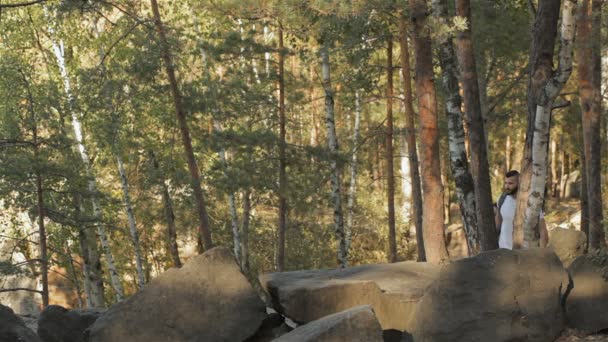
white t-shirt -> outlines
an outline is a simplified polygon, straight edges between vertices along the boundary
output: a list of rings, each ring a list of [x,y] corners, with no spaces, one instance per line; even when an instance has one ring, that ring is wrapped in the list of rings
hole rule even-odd
[[[516,207],[517,202],[514,196],[507,195],[500,209],[500,213],[502,218],[502,222],[498,244],[499,244],[499,248],[513,249],[513,224]]]
[[[502,221],[499,239],[498,243],[500,248],[513,249],[513,230],[514,216],[516,209],[517,202],[515,197],[511,195],[507,195],[500,209],[500,213],[502,218]],[[544,218],[544,213],[541,209],[541,212],[539,218],[542,219]]]

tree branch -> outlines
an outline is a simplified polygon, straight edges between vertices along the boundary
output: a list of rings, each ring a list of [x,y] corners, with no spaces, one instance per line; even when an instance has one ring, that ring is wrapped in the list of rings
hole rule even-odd
[[[33,289],[25,288],[9,288],[7,289],[0,289],[0,293],[5,292],[26,291],[42,294],[42,291]]]
[[[34,0],[32,1],[20,3],[4,4],[0,4],[0,9],[5,8],[10,8],[23,7],[32,5],[45,2],[48,0]]]
[[[534,19],[535,17],[536,19],[537,11],[533,2],[533,0],[528,0],[528,3],[529,9]]]
[[[571,103],[571,102],[565,99],[560,99],[555,101],[552,107],[552,110],[568,107]]]

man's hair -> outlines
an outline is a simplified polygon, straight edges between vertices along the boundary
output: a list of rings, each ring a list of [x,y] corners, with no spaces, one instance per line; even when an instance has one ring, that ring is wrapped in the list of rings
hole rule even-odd
[[[519,176],[519,172],[516,170],[512,170],[508,171],[505,175],[505,177],[510,178],[508,177]]]

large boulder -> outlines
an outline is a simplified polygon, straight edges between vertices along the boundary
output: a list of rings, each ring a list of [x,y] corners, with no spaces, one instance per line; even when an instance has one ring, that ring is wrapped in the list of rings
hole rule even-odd
[[[512,251],[503,249],[483,253],[471,258],[459,260],[443,267],[438,277],[427,290],[416,310],[412,333],[415,342],[464,341],[553,341],[563,328],[563,315],[561,303],[564,294],[569,284],[569,278],[560,261],[552,250],[544,248]]]
[[[364,265],[342,269],[298,271],[267,274],[260,276],[261,283],[271,296],[274,307],[281,313],[299,323],[305,323],[361,305],[371,305],[383,329],[407,330],[415,308],[427,287],[438,273],[440,267],[429,264],[412,262],[402,262],[389,264]]]
[[[0,304],[0,342],[41,342],[40,338],[30,329],[26,327],[26,326],[22,319],[16,315],[11,308]]]
[[[608,254],[605,252],[596,251],[587,254],[576,259],[567,269],[573,280],[574,286],[566,302],[566,313],[568,325],[571,327],[586,333],[593,333],[604,329],[608,329]]]
[[[563,264],[566,268],[578,257],[584,254],[587,244],[586,234],[580,230],[559,228],[555,228],[549,231],[549,242],[548,247],[552,248]]]
[[[240,270],[234,257],[227,248],[217,247],[191,259],[180,269],[170,269],[155,279],[142,290],[125,301],[115,305],[105,314],[96,321],[90,329],[90,342],[104,342],[127,341],[131,342],[168,341],[178,342],[183,341],[243,341],[255,333],[266,316],[265,306]]]
[[[90,326],[102,315],[103,311],[99,310],[69,310],[57,305],[50,305],[42,312],[39,318],[37,332],[41,339],[45,342],[88,342],[87,338],[85,334],[86,329]]]
[[[359,342],[383,342],[383,333],[371,307],[367,305],[357,307],[341,312],[324,317],[297,328],[291,332],[272,341],[276,342],[336,342],[340,341]]]

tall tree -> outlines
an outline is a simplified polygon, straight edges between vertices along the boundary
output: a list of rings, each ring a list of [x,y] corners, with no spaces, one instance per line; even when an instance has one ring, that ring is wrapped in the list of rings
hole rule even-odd
[[[358,159],[359,142],[360,136],[361,114],[362,110],[361,105],[360,90],[355,90],[355,121],[353,129],[353,137],[350,180],[347,204],[347,218],[345,228],[346,250],[349,250],[352,237],[352,231],[354,220],[354,206],[356,202]]]
[[[211,230],[203,192],[201,187],[199,169],[194,154],[188,125],[182,97],[179,88],[172,57],[171,50],[160,14],[158,5],[156,0],[150,0],[153,14],[155,27],[160,39],[161,54],[165,65],[165,69],[169,82],[176,116],[178,121],[190,173],[190,178],[191,184],[196,201],[199,224],[199,229],[205,250],[209,250],[213,245],[211,234]]]
[[[407,41],[407,20],[406,15],[402,12],[399,17],[399,39],[401,54],[400,59],[404,96],[405,116],[406,114],[405,122],[407,146],[409,165],[409,171],[410,181],[412,185],[412,205],[418,252],[418,261],[426,261],[426,256],[424,244],[422,220],[423,212],[421,183],[416,139],[415,118],[415,113],[413,105],[413,100],[411,84],[409,43]]]
[[[102,222],[103,218],[102,209],[98,197],[98,193],[97,182],[88,152],[84,142],[84,136],[79,116],[74,107],[74,97],[70,78],[66,64],[65,55],[65,47],[62,41],[57,41],[52,37],[53,50],[60,72],[64,85],[64,89],[68,103],[67,104],[72,120],[72,125],[77,147],[88,178],[88,189],[91,194],[91,200],[93,208],[93,212],[96,222],[95,224],[101,247],[106,258],[112,286],[115,292],[117,301],[121,301],[124,297],[124,292],[119,274],[115,264],[113,254]],[[99,254],[89,252],[89,259]],[[90,260],[95,264],[96,260]],[[90,271],[94,271],[93,267]]]
[[[169,252],[174,267],[180,268],[182,265],[179,254],[177,242],[177,232],[175,224],[175,217],[172,200],[169,192],[169,188],[164,177],[161,172],[162,172],[154,151],[150,150],[149,155],[153,166],[156,172],[156,181],[161,188],[163,203],[163,210],[167,226],[166,233],[167,240],[166,247]]]
[[[397,262],[397,247],[395,221],[395,208],[394,199],[395,195],[394,176],[394,164],[393,141],[393,53],[393,45],[392,36],[389,35],[387,43],[387,65],[386,106],[387,115],[386,120],[386,144],[387,190],[388,219],[389,237],[389,262]]]
[[[577,35],[577,54],[579,93],[582,112],[582,119],[584,152],[586,192],[581,195],[586,197],[588,225],[589,235],[588,233],[589,248],[593,250],[606,247],[603,224],[602,204],[601,167],[601,149],[602,141],[601,136],[602,112],[601,83],[601,38],[600,34],[601,20],[601,1],[595,0],[582,0],[578,16]]]
[[[465,133],[463,125],[462,100],[458,83],[458,67],[451,34],[445,34],[439,41],[439,53],[443,84],[446,92],[446,113],[448,121],[448,135],[450,166],[455,182],[456,192],[460,207],[469,255],[476,255],[481,249],[481,245],[477,220],[477,214],[474,183],[469,168],[465,145]],[[434,0],[432,3],[435,16],[439,18],[443,24],[447,26],[448,11],[447,0]]]
[[[472,20],[470,0],[456,0],[456,14],[467,19],[468,27],[457,34],[456,45],[457,58],[459,62],[461,81],[463,86],[464,102],[471,151],[471,168],[473,176],[476,200],[477,222],[479,233],[481,250],[485,251],[499,248],[493,211],[489,168],[487,154],[487,146],[484,125],[484,119],[482,114],[478,81],[472,38]]]
[[[413,27],[415,60],[416,84],[420,127],[422,188],[424,197],[423,212],[423,230],[426,256],[428,261],[432,263],[442,263],[448,261],[448,255],[446,250],[443,223],[444,219],[443,210],[443,187],[441,181],[438,122],[437,117],[437,106],[432,59],[432,49],[431,38],[427,30],[428,20],[428,5],[426,0],[411,0],[409,6]]]
[[[338,240],[338,262],[341,268],[348,266],[348,253],[344,227],[342,207],[340,171],[338,163],[338,158],[339,148],[335,125],[334,102],[334,92],[331,84],[330,61],[328,42],[322,40],[320,49],[322,76],[322,80],[325,96],[326,122],[328,141],[328,147],[331,154],[330,167],[331,165],[331,178],[332,196],[334,211],[334,230]]]
[[[286,188],[287,177],[286,168],[286,128],[285,105],[285,79],[284,66],[285,62],[284,57],[284,33],[281,23],[279,23],[278,42],[279,46],[278,69],[279,115],[279,127],[280,131],[279,140],[279,207],[278,240],[277,267],[278,272],[284,271],[285,267],[285,235],[287,227],[287,211]]]
[[[122,158],[117,153],[116,157],[118,168],[121,180],[121,184],[123,192],[123,200],[128,219],[129,226],[129,230],[135,254],[137,276],[137,284],[139,289],[143,289],[145,285],[145,277],[143,267],[143,258],[141,252],[139,234],[137,230],[137,226],[135,217],[132,206],[127,176]]]
[[[574,44],[576,0],[565,0],[562,11],[561,32],[561,44],[559,52],[559,63],[557,69],[553,69],[554,48],[561,1],[547,0],[540,0],[534,26],[532,44],[530,50],[530,79],[528,87],[528,122],[517,202],[516,215],[514,219],[513,242],[514,248],[538,246],[539,240],[538,221],[544,199],[544,191],[546,183],[547,165],[547,156],[550,127],[550,118],[555,100],[571,73],[573,48]]]

